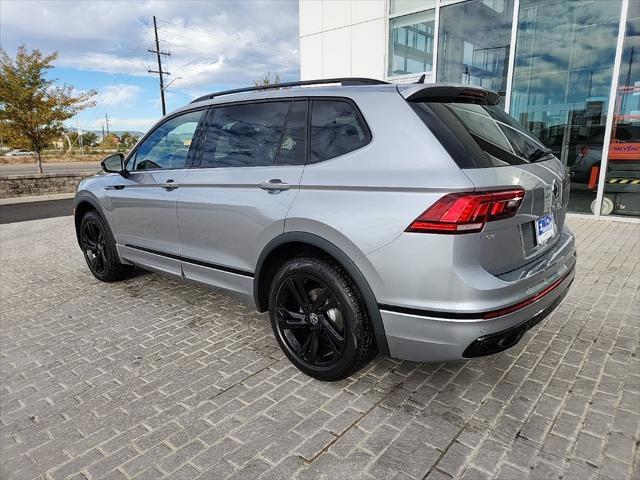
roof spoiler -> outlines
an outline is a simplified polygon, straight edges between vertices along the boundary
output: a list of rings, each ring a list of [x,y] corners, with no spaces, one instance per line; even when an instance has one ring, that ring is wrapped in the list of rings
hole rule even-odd
[[[496,92],[477,87],[466,85],[443,85],[434,84],[428,85],[413,84],[402,88],[399,84],[398,91],[407,101],[418,102],[459,103],[472,103],[484,105],[497,105],[500,99],[500,95]]]

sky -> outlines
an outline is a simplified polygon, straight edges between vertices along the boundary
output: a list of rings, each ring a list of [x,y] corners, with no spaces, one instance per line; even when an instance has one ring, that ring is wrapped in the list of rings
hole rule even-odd
[[[105,112],[109,117],[110,130],[147,131],[161,116],[161,110],[158,75],[147,73],[148,69],[157,70],[157,57],[146,50],[155,47],[152,16],[158,17],[159,48],[172,54],[163,58],[163,70],[170,72],[164,83],[172,82],[165,91],[168,112],[185,104],[198,96],[215,91],[253,85],[253,81],[264,77],[267,73],[278,74],[282,81],[299,80],[298,23],[298,0],[103,1],[45,1],[1,0],[0,5],[0,46],[13,58],[18,46],[24,44],[29,50],[39,48],[44,54],[58,51],[59,56],[48,76],[79,91],[96,90],[96,106],[82,112],[67,124],[86,130],[101,130]]]

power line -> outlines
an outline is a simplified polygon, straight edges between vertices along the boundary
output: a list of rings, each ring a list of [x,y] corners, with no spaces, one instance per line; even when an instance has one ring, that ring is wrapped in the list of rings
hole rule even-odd
[[[148,49],[148,52],[156,54],[157,58],[158,66],[158,70],[156,71],[149,69],[148,72],[151,73],[157,73],[159,76],[162,111],[163,116],[166,115],[166,110],[164,90],[164,84],[163,75],[170,75],[170,73],[162,69],[161,55],[165,56],[169,56],[172,54],[160,50],[156,17],[153,16],[156,50]]]

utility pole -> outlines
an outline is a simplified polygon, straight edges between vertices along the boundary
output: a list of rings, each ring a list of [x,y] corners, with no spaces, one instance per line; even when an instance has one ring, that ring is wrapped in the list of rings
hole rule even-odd
[[[166,115],[166,111],[164,91],[165,90],[164,85],[163,75],[170,75],[170,73],[162,70],[161,55],[169,56],[172,54],[160,50],[158,35],[156,16],[153,16],[156,50],[148,49],[148,52],[157,54],[158,71],[148,69],[148,73],[156,73],[159,75],[160,87],[161,102],[162,106],[162,112],[163,116]]]
[[[108,136],[109,134],[109,120],[108,115],[106,112],[105,114],[106,132]],[[104,135],[104,132],[103,133]]]
[[[104,143],[105,137],[105,135],[104,122],[101,122],[102,128],[102,138],[101,143]]]

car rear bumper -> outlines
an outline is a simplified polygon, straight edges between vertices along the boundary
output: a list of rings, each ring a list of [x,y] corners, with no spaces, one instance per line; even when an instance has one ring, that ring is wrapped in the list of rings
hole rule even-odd
[[[575,265],[558,280],[538,294],[521,301],[515,310],[505,309],[508,313],[498,316],[499,311],[483,312],[472,315],[468,314],[444,313],[425,312],[425,314],[412,310],[390,310],[382,305],[380,310],[391,357],[420,362],[434,362],[458,360],[488,355],[502,351],[516,344],[522,337],[526,331],[544,319],[557,307],[564,297],[575,276]],[[531,298],[535,301],[527,303]]]

